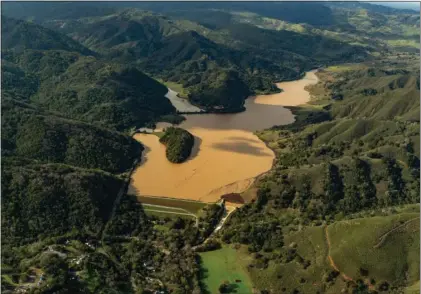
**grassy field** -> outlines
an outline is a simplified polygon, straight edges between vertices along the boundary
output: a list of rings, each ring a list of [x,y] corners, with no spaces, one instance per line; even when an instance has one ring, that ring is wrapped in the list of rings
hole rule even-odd
[[[147,204],[164,206],[174,208],[180,208],[189,212],[195,214],[206,205],[206,203],[195,201],[184,200],[168,198],[151,197],[143,196],[137,196],[137,198],[142,204],[143,205]]]
[[[176,83],[169,81],[164,82],[162,79],[155,79],[166,86],[171,89],[178,93],[179,97],[187,99],[188,95],[188,91],[186,89],[185,90],[181,84]]]
[[[16,283],[15,283],[12,278],[8,275],[1,275],[1,279],[2,285],[7,286],[5,287],[10,286],[14,287],[20,285]]]
[[[156,137],[160,138],[166,133],[164,132],[154,132],[151,134],[158,136]]]
[[[326,68],[327,71],[336,72],[342,72],[350,70],[354,70],[363,69],[366,67],[364,64],[360,64],[356,63],[358,64],[344,64],[340,65],[330,66]]]
[[[180,208],[176,208],[163,206],[157,205],[143,204],[143,207],[145,211],[150,210],[158,210],[166,212],[179,213],[185,213],[189,214],[191,213],[185,210]]]
[[[362,278],[364,280],[375,279],[374,287],[385,281],[395,285],[399,285],[408,293],[420,293],[415,291],[419,282],[419,221],[419,212],[411,212],[420,206],[408,206],[398,209],[401,213],[389,216],[380,216],[341,221],[329,225],[327,229],[330,243],[330,251],[323,226],[307,227],[295,232],[285,233],[284,243],[286,247],[295,248],[299,256],[310,264],[306,269],[296,259],[288,263],[270,262],[267,268],[263,269],[251,268],[249,274],[255,287],[260,290],[269,289],[274,293],[291,293],[296,290],[300,293],[327,293],[336,294],[347,288],[346,281],[340,276],[332,283],[325,283],[326,274],[333,270],[328,258],[329,254],[341,273],[355,280]],[[361,275],[360,268],[368,271],[368,276]]]
[[[418,49],[420,46],[419,42],[414,41],[416,40],[399,39],[397,40],[389,40],[385,41],[391,46],[396,47],[412,47]]]
[[[272,293],[293,293],[295,289],[301,293],[335,293],[340,293],[341,289],[345,287],[345,283],[339,279],[336,283],[328,288],[322,283],[323,275],[332,269],[327,260],[327,246],[322,228],[320,225],[319,227],[307,227],[298,232],[294,232],[285,236],[285,246],[291,247],[296,246],[297,253],[305,260],[310,261],[310,266],[305,268],[299,263],[294,260],[288,263],[270,262],[268,268],[263,270],[257,269],[252,269],[251,275],[254,285],[259,289],[271,289]]]
[[[329,226],[328,229],[329,238],[331,243],[331,256],[340,270],[342,272],[354,279],[363,278],[373,279],[378,282],[387,281],[395,285],[411,285],[418,281],[420,272],[419,269],[420,247],[419,232],[419,212],[417,213],[404,213],[396,215],[358,219],[338,222]],[[361,269],[365,270],[368,273],[363,275]]]
[[[419,294],[420,292],[420,281],[417,282],[411,286],[406,288],[405,290],[405,294]]]
[[[151,210],[145,209],[145,211],[146,215],[150,216],[154,216],[160,218],[168,218],[173,219],[177,218],[188,219],[194,219],[194,215],[181,214],[163,210]]]
[[[204,285],[205,289],[203,289],[204,293],[219,293],[218,289],[220,285],[226,281],[228,282],[232,291],[229,293],[238,293],[245,294],[252,293],[252,284],[245,267],[245,261],[242,253],[230,247],[226,246],[219,250],[201,253],[200,254],[203,272],[203,277],[202,281]]]

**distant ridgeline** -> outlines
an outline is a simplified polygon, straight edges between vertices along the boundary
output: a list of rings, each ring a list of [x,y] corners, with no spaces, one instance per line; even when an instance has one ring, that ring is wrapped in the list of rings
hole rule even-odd
[[[314,36],[310,34],[300,34],[289,30],[281,31],[261,29],[252,23],[246,24],[237,21],[231,11],[193,10],[194,4],[186,10],[180,2],[180,7],[169,4],[172,8],[161,11],[159,6],[142,7],[142,4],[134,4],[139,7],[162,12],[158,14],[136,9],[122,9],[119,3],[105,7],[100,4],[82,5],[83,15],[69,9],[68,5],[58,4],[55,8],[56,18],[52,20],[44,17],[45,13],[33,7],[34,14],[32,18],[44,25],[70,37],[96,53],[116,62],[129,63],[156,77],[181,84],[187,90],[189,99],[198,106],[209,111],[216,110],[237,111],[242,110],[245,98],[252,94],[271,93],[280,91],[272,84],[278,81],[296,79],[305,71],[318,65],[334,61],[339,62],[351,61],[366,58],[368,50],[364,47],[350,44],[323,36]],[[20,10],[22,5],[13,4],[5,8],[6,14],[17,17],[26,18]],[[310,11],[330,12],[328,7],[314,5],[305,14],[311,16]],[[107,12],[100,16],[94,11],[93,6],[101,7]],[[289,10],[296,12],[296,7],[289,6]],[[250,9],[258,9],[257,5],[250,5]],[[265,13],[271,10],[263,4]],[[232,9],[240,8],[233,4]],[[118,6],[111,12],[113,5]],[[331,18],[323,18],[324,22]],[[284,16],[293,14],[287,12]],[[304,13],[301,8],[300,16]]]

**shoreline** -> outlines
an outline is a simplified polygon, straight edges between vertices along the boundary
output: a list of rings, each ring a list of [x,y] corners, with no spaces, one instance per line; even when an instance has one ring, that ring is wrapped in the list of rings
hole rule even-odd
[[[151,137],[141,134],[134,138],[152,149],[144,162],[134,174],[131,182],[135,195],[149,197],[206,203],[213,203],[220,200],[221,196],[232,193],[241,194],[254,188],[258,179],[271,172],[276,160],[276,153],[257,133],[277,126],[293,124],[296,120],[296,116],[288,106],[304,105],[310,101],[311,97],[309,92],[304,88],[309,84],[314,84],[318,82],[317,76],[312,76],[316,70],[304,73],[301,79],[290,82],[281,83],[282,88],[287,90],[276,94],[248,96],[245,111],[236,114],[224,113],[207,113],[209,117],[198,115],[203,113],[194,113],[187,115],[185,121],[179,126],[193,133],[204,141],[197,156],[193,159],[182,164],[177,168],[164,163],[160,157],[162,152]],[[156,184],[156,178],[166,177],[168,183],[164,186]],[[249,162],[250,169],[241,168],[245,162]],[[146,134],[153,134],[152,128]],[[276,87],[281,88],[277,82]],[[159,127],[153,131],[159,131]],[[258,171],[253,176],[254,171]],[[200,191],[209,191],[204,193]]]

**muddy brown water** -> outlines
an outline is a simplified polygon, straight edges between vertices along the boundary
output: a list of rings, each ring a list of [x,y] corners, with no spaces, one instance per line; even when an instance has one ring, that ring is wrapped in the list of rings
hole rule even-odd
[[[141,163],[132,174],[129,193],[134,195],[177,198],[213,202],[219,200],[220,196],[229,193],[240,193],[247,189],[253,182],[255,177],[271,169],[274,157],[273,151],[266,146],[253,132],[269,128],[275,125],[284,125],[294,122],[294,117],[289,109],[282,107],[304,104],[310,99],[310,95],[304,88],[308,85],[317,83],[316,72],[307,72],[303,79],[295,81],[278,83],[277,87],[284,89],[282,93],[252,97],[248,98],[245,103],[246,111],[235,114],[196,114],[186,115],[186,120],[178,126],[185,129],[195,136],[195,143],[190,158],[182,164],[172,164],[165,157],[165,146],[159,143],[159,138],[152,134],[137,134],[133,137],[145,146]],[[162,129],[169,124],[159,123],[156,129]]]

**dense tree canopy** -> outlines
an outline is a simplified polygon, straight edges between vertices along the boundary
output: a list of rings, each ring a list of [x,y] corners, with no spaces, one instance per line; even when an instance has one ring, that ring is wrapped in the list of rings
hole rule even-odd
[[[194,136],[187,131],[180,128],[170,127],[165,129],[164,134],[160,139],[160,142],[166,145],[166,156],[169,161],[173,163],[181,163],[185,161],[190,156],[194,143]]]

